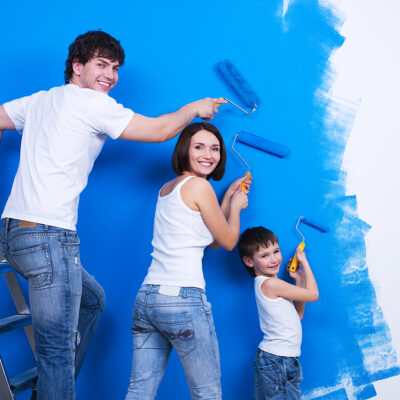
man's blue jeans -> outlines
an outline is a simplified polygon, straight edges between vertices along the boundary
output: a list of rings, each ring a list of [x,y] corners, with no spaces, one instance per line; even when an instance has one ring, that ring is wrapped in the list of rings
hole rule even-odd
[[[101,286],[83,268],[80,261],[79,246],[79,239],[76,232],[51,226],[39,224],[35,227],[20,227],[20,220],[5,218],[2,222],[0,238],[5,255],[10,265],[29,282],[29,298],[33,324],[38,365],[37,400],[75,400],[74,384],[105,303],[105,295]]]
[[[133,355],[131,379],[126,400],[146,400],[154,399],[168,361],[172,347],[176,350],[185,372],[192,399],[221,400],[219,350],[211,310],[211,306],[207,301],[204,290],[197,288],[181,288],[178,296],[159,294],[160,285],[143,285],[137,295],[133,315]]]
[[[274,355],[258,349],[255,361],[255,400],[300,400],[301,396],[300,383],[303,379],[301,367],[297,359],[293,357],[287,357]]]

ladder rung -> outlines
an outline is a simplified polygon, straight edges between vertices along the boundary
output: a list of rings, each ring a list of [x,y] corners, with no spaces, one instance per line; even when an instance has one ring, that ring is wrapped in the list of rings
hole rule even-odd
[[[11,389],[15,395],[24,391],[34,386],[35,381],[36,383],[37,375],[37,367],[35,367],[16,376],[10,379],[9,383]]]
[[[32,323],[32,319],[30,314],[28,315],[24,315],[16,314],[18,315],[11,316],[6,318],[0,319],[0,334],[29,325]]]
[[[1,262],[0,265],[0,273],[12,272],[14,271],[12,267],[7,263],[5,262]]]

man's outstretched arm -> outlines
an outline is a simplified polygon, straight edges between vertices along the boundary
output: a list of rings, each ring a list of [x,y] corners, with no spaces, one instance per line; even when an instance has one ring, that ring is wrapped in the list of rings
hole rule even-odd
[[[16,128],[14,124],[9,117],[5,110],[4,106],[2,104],[0,107],[0,142],[4,130],[15,130]]]
[[[163,142],[174,137],[182,131],[184,127],[190,123],[195,117],[199,117],[205,120],[212,120],[214,116],[218,111],[216,105],[226,103],[225,99],[215,98],[207,98],[187,104],[178,110],[172,113],[162,115],[156,118],[150,118],[136,113],[126,128],[119,138],[126,140],[144,142]]]

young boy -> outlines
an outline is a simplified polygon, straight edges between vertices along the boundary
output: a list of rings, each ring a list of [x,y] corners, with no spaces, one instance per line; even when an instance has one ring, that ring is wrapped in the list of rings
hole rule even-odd
[[[275,400],[292,399],[300,399],[300,383],[302,379],[302,371],[297,358],[300,354],[302,335],[301,320],[304,314],[305,302],[312,302],[317,300],[319,295],[315,279],[304,252],[296,251],[296,255],[302,271],[299,267],[295,273],[289,272],[290,276],[295,280],[296,285],[290,284],[277,277],[282,260],[278,239],[273,232],[263,227],[256,227],[245,230],[238,243],[239,254],[246,268],[251,276],[255,277],[255,293],[261,329],[264,335],[263,339],[259,345],[255,361],[255,400],[271,399]]]

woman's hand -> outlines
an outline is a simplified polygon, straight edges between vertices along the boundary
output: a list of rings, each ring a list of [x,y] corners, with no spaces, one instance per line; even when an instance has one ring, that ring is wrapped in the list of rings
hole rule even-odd
[[[247,173],[242,177],[237,179],[229,186],[228,190],[230,193],[232,195],[236,193],[241,191],[243,181],[245,184],[245,189],[249,191],[252,182],[252,178],[249,173]]]
[[[249,190],[245,189],[247,190],[241,191],[236,191],[233,195],[231,199],[231,208],[233,208],[237,207],[238,210],[242,210],[248,207],[248,196]]]

